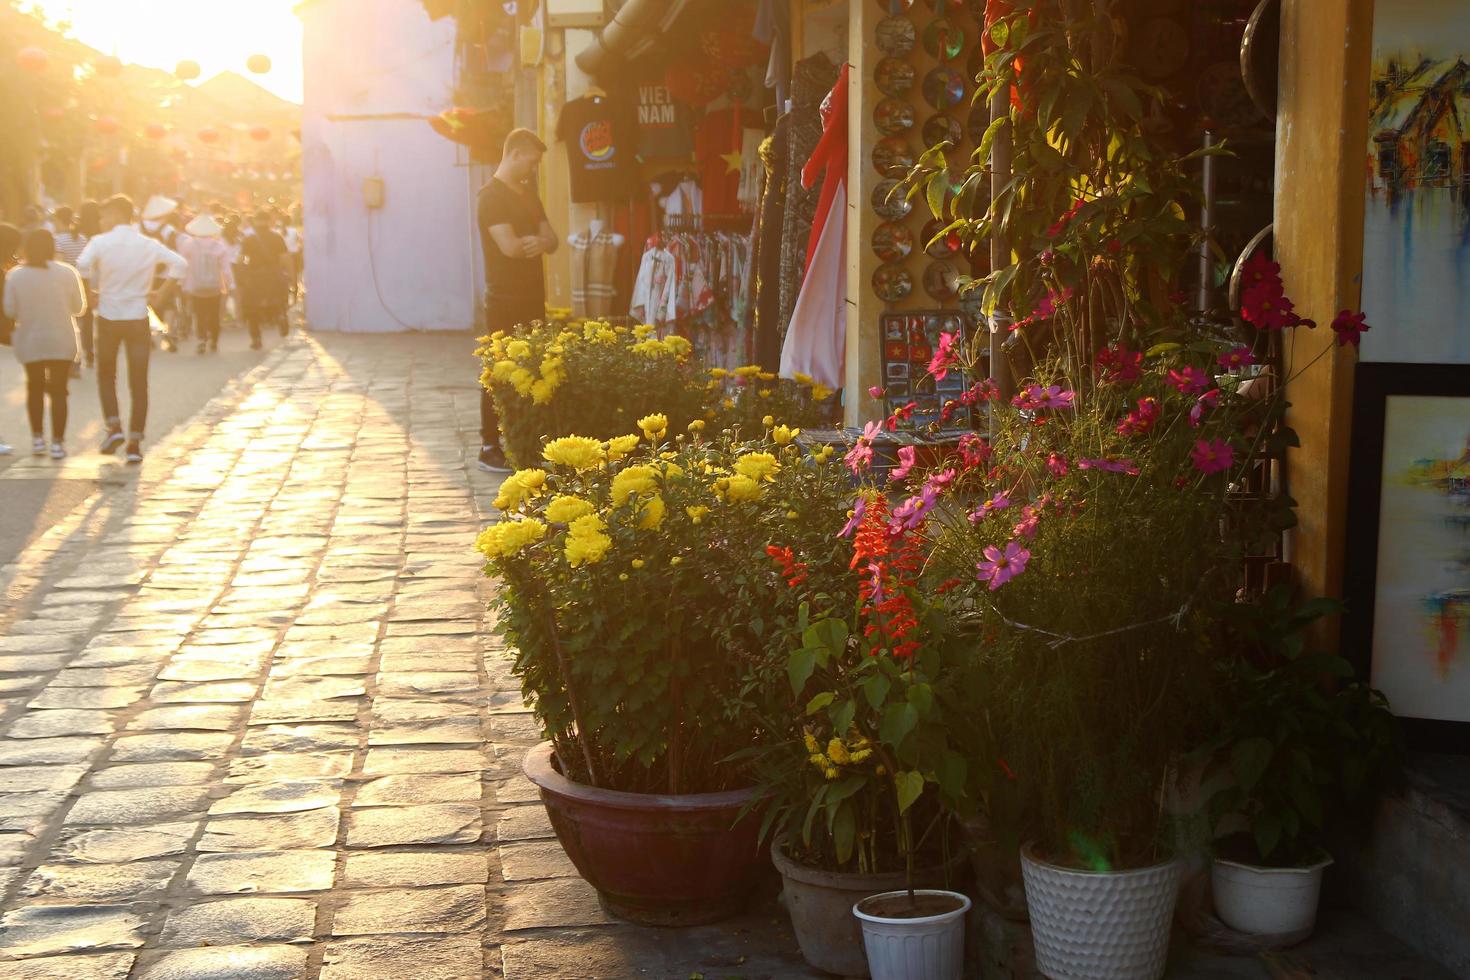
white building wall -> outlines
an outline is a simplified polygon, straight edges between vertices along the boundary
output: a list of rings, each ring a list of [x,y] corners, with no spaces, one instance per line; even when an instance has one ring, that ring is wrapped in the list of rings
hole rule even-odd
[[[455,21],[449,17],[433,23],[420,3],[403,0],[310,0],[298,9],[304,23],[305,100],[302,130],[308,322],[313,330],[360,332],[472,329],[476,324],[476,301],[484,277],[473,216],[475,195],[483,177],[460,148],[434,133],[425,119],[453,105]],[[364,181],[370,177],[383,180],[384,207],[370,210],[364,201]]]

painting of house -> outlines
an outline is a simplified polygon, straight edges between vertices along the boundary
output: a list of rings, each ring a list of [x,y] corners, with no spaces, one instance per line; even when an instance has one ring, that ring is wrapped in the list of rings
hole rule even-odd
[[[1375,68],[1373,105],[1370,132],[1373,148],[1370,158],[1371,181],[1375,190],[1392,193],[1428,186],[1464,186],[1470,182],[1470,66],[1463,57],[1439,60],[1420,58],[1410,66],[1395,57]]]

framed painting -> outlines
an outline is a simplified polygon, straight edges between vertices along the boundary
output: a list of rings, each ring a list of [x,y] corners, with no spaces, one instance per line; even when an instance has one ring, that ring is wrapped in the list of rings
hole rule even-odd
[[[1384,692],[1415,746],[1434,751],[1470,752],[1470,366],[1364,363],[1357,365],[1349,504],[1344,645],[1362,677]]]

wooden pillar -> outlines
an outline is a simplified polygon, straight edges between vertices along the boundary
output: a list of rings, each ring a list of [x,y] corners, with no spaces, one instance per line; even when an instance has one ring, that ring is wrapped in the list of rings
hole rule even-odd
[[[872,109],[881,98],[874,80],[874,65],[882,58],[874,39],[875,26],[884,11],[879,3],[854,1],[849,4],[849,144],[847,221],[847,336],[844,425],[859,426],[882,417],[882,402],[867,396],[868,389],[882,384],[881,339],[879,335],[878,311],[883,307],[872,291],[871,281],[879,263],[869,244],[879,219],[867,202],[878,179],[871,163],[871,148],[880,138]]]
[[[1288,291],[1304,314],[1323,322],[1318,331],[1295,330],[1292,361],[1299,369],[1335,342],[1326,325],[1339,310],[1360,306],[1373,13],[1373,0],[1283,0],[1277,154],[1275,250]],[[1295,382],[1289,393],[1293,406],[1287,421],[1300,435],[1301,447],[1288,454],[1288,490],[1297,501],[1300,526],[1290,534],[1286,550],[1304,589],[1312,595],[1341,596],[1346,527],[1347,480],[1351,433],[1352,380],[1356,354],[1346,349],[1331,351]]]

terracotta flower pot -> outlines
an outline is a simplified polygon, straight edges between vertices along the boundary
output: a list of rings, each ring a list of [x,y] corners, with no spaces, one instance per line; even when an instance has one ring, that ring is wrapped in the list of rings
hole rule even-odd
[[[642,925],[685,926],[715,922],[742,911],[767,866],[759,844],[760,814],[738,819],[741,809],[756,795],[754,789],[718,793],[677,795],[638,794],[595,788],[571,781],[558,770],[551,744],[542,743],[529,751],[522,766],[526,776],[538,787],[556,836],[581,875],[597,890],[603,909],[616,916]]]

